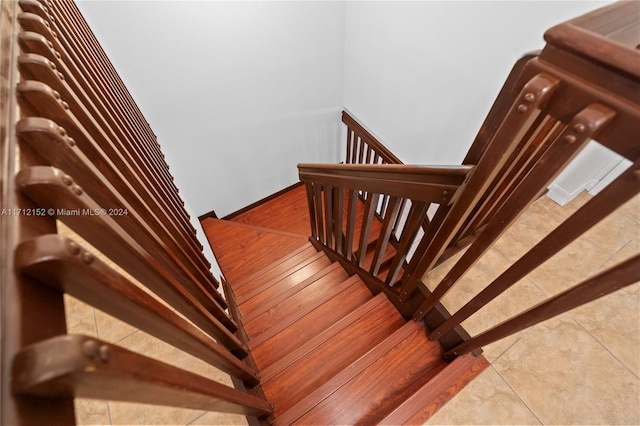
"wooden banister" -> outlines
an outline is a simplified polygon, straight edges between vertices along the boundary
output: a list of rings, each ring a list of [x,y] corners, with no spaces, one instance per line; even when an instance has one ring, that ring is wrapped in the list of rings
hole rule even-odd
[[[1,261],[2,289],[0,308],[3,341],[1,362],[0,424],[47,424],[53,419],[62,424],[74,424],[73,397],[100,398],[224,411],[262,417],[274,411],[259,389],[260,375],[250,356],[246,338],[239,326],[239,318],[221,295],[184,206],[156,138],[72,1],[64,0],[47,1],[21,0],[0,4],[2,56],[0,60],[0,161],[2,173]],[[63,295],[69,294],[231,375],[239,390],[89,337],[66,335]],[[58,222],[65,224],[65,237],[57,235]]]
[[[363,164],[403,164],[403,162],[397,157],[381,142],[375,137],[356,119],[350,115],[347,111],[342,111],[342,121],[347,127],[347,154],[346,163]]]
[[[338,234],[344,233],[343,261],[378,291],[384,291],[402,312],[421,300],[412,318],[425,321],[432,339],[438,339],[451,356],[462,355],[528,326],[637,281],[640,258],[632,259],[464,343],[453,343],[452,330],[459,334],[461,322],[467,319],[640,191],[638,163],[640,156],[640,52],[640,3],[619,2],[550,29],[545,35],[548,45],[538,54],[527,55],[517,63],[499,95],[465,159],[469,171],[457,170],[465,178],[445,190],[442,169],[417,177],[415,166],[389,165],[388,150],[357,121],[345,112],[342,120],[347,126],[347,162],[360,165],[300,165],[300,177],[314,193],[308,198],[315,211],[312,221],[319,223],[329,220],[335,233],[335,215],[323,211],[322,196],[328,192],[346,198],[348,218]],[[492,283],[451,316],[442,312],[441,300],[529,205],[543,193],[550,182],[587,142],[594,139],[632,161],[633,165],[607,188],[535,246]],[[422,277],[455,251],[469,243],[469,247],[431,292],[422,285]],[[322,240],[313,242],[339,259],[341,254],[335,244]],[[380,272],[385,250],[391,246],[395,249],[383,277]],[[431,205],[436,212],[422,227],[418,225]],[[440,201],[436,198],[438,189],[449,195]],[[368,234],[375,228],[375,238]],[[570,299],[582,291],[580,298]]]
[[[272,412],[272,407],[264,400],[221,384],[186,370],[175,367],[94,338],[78,335],[65,335],[39,342],[25,348],[14,358],[13,388],[16,393],[55,398],[79,397],[118,400],[161,405],[176,405],[181,407],[213,411],[223,411],[251,416],[266,416]]]

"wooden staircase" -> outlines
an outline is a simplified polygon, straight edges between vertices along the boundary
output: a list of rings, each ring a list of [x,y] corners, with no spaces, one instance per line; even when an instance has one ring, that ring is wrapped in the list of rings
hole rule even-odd
[[[227,297],[239,314],[239,320],[247,334],[252,357],[260,372],[262,392],[274,407],[274,414],[267,420],[275,424],[414,424],[423,422],[489,364],[483,357],[470,355],[446,363],[440,343],[429,340],[422,322],[406,321],[382,292],[374,296],[357,275],[350,276],[339,263],[333,262],[322,252],[318,252],[311,243],[302,241],[283,256],[280,249],[291,244],[297,232],[305,233],[304,221],[291,216],[301,212],[295,208],[306,196],[303,187],[296,187],[284,194],[228,220],[205,218],[202,224],[228,282]],[[368,242],[369,251],[375,249],[375,242]]]

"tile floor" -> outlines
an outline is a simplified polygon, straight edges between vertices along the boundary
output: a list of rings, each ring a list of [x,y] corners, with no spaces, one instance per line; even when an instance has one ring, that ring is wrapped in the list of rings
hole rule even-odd
[[[493,364],[428,421],[427,425],[446,424],[640,424],[640,284],[635,284],[597,301],[538,325],[485,348],[485,355]],[[500,298],[463,324],[472,335],[483,328],[536,303],[586,277],[640,251],[640,195],[509,290]],[[477,290],[479,284],[495,277],[546,233],[590,198],[585,193],[562,209],[545,196],[533,204],[490,251],[444,300],[450,310],[460,306]],[[68,332],[93,336],[229,384],[230,379],[219,371],[93,308],[68,297]],[[247,424],[241,416],[182,409],[90,400],[76,400],[78,424],[93,425],[149,424],[214,425]],[[431,286],[445,273],[449,263],[444,263],[424,280]]]

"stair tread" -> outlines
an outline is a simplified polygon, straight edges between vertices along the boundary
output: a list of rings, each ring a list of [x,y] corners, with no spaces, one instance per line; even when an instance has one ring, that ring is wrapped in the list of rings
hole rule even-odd
[[[308,277],[304,271],[308,272],[314,268],[308,269],[310,265],[320,260],[323,267],[331,263],[324,253],[318,252],[309,252],[305,251],[296,256],[297,262],[292,266],[287,263],[276,267],[263,277],[257,279],[249,284],[238,289],[234,289],[239,306],[245,302],[284,280],[300,279],[304,279]]]
[[[275,407],[274,415],[284,412],[360,357],[404,325],[405,321],[383,294],[380,294],[360,307],[350,315],[324,332],[319,336],[301,347],[299,353],[284,361],[286,369],[275,374],[267,374],[268,368],[262,374],[263,381],[262,385],[266,396]]]
[[[237,290],[246,285],[254,281],[263,277],[273,271],[277,267],[282,265],[288,261],[291,265],[295,265],[296,261],[291,259],[297,256],[303,252],[310,253],[310,250],[317,252],[311,243],[309,242],[301,246],[282,257],[272,262],[259,270],[233,282],[233,287]]]
[[[380,424],[388,425],[411,424],[422,424],[434,414],[447,402],[490,365],[484,356],[476,356],[469,354],[465,356],[456,358],[440,371],[426,384],[401,403],[391,412],[378,422]]]
[[[294,322],[308,310],[312,309],[326,300],[328,296],[344,287],[339,285],[348,278],[348,274],[342,269],[338,263],[333,263],[306,281],[312,281],[306,286],[304,282],[293,288],[289,292],[281,293],[281,298],[272,298],[270,304],[261,305],[262,312],[254,316],[250,319],[246,318],[244,323],[245,329],[250,336],[252,341],[263,341],[269,335],[268,331],[275,327],[280,328]]]
[[[274,419],[274,425],[281,425],[292,424],[324,400],[329,397],[342,386],[347,383],[363,371],[383,355],[399,344],[415,331],[423,328],[421,324],[413,321],[409,321],[390,336],[360,358],[312,392],[291,408]]]
[[[278,259],[288,255],[291,251],[308,244],[307,240],[298,236],[294,237],[280,234],[264,228],[260,230],[256,228],[249,229],[230,221],[211,218],[207,218],[201,222],[205,234],[215,255],[222,272],[229,283],[233,284],[237,281],[260,270]]]
[[[341,286],[336,286],[339,292],[319,306],[315,308],[281,330],[274,327],[269,332],[265,332],[260,341],[250,341],[253,356],[262,370],[304,344],[342,318],[355,310],[373,297],[367,288],[356,275],[343,282]]]
[[[371,364],[296,421],[302,424],[376,424],[406,399],[418,390],[448,364],[442,359],[442,350],[438,343],[429,341],[426,335],[426,330],[422,326],[416,328],[400,342],[381,355]]]

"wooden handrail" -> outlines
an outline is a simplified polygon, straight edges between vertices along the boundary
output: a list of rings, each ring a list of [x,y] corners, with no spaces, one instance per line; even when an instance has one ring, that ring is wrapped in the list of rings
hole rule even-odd
[[[217,290],[219,282],[214,278],[154,134],[72,1],[19,0],[0,4],[2,58],[0,65],[2,195],[0,270],[3,294],[0,302],[2,345],[0,420],[2,424],[47,424],[53,419],[62,424],[73,424],[73,397],[83,397],[151,403],[239,413],[252,416],[268,416],[274,410],[259,391],[260,375],[250,356],[246,338],[239,326],[239,318]],[[231,375],[239,391],[195,374],[175,368],[91,337],[66,335],[64,297],[66,293],[180,349]],[[58,235],[57,222],[65,223],[65,236]]]
[[[397,157],[381,142],[368,131],[358,120],[352,117],[346,110],[342,112],[342,121],[347,127],[347,154],[346,163],[367,164],[405,164]]]
[[[426,322],[432,339],[439,339],[450,356],[461,355],[546,318],[577,306],[569,299],[582,290],[585,294],[578,299],[582,304],[638,280],[639,256],[497,327],[465,343],[450,344],[452,331],[544,261],[559,251],[640,191],[639,171],[640,147],[635,136],[640,133],[640,23],[640,5],[622,1],[550,29],[546,36],[549,43],[539,56],[530,55],[518,62],[464,161],[474,165],[450,198],[439,202],[434,197],[435,176],[426,174],[425,187],[403,181],[401,174],[415,172],[411,165],[390,166],[367,145],[357,145],[355,140],[368,142],[373,136],[348,129],[347,162],[361,163],[361,170],[353,166],[303,165],[299,173],[309,190],[310,205],[314,208],[312,237],[317,245],[326,249],[372,283],[374,288],[385,292],[401,311],[421,299],[412,317]],[[550,182],[590,139],[595,139],[635,163],[623,175],[534,247],[510,268],[449,318],[442,319],[440,302],[522,212],[543,193]],[[422,286],[422,277],[437,265],[446,253],[464,241],[471,245],[431,292]],[[420,237],[417,225],[429,204],[438,208]],[[397,251],[390,254],[389,269],[380,277],[381,263],[390,241]],[[370,261],[365,246],[374,240],[376,244]],[[407,214],[398,197],[402,197],[412,205]],[[356,128],[357,122],[345,113],[347,125]],[[395,225],[404,209],[405,227]],[[347,214],[345,227],[340,211],[345,203]],[[375,239],[367,235],[375,227],[378,218]],[[416,251],[407,262],[410,245]],[[356,226],[356,214],[360,214],[361,226]],[[397,230],[402,234],[399,241],[394,239]],[[339,248],[335,241],[347,241]],[[356,131],[366,132],[360,124]]]

